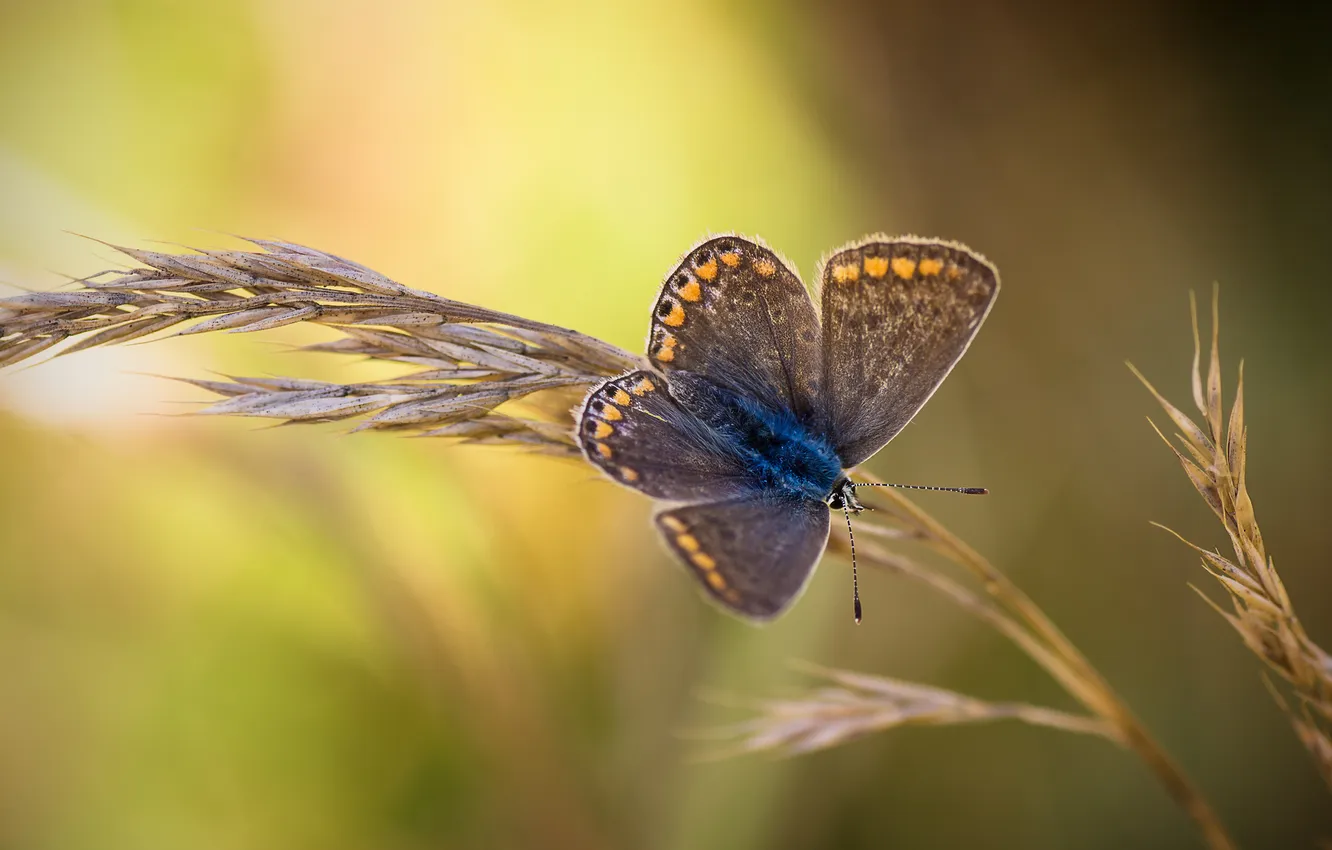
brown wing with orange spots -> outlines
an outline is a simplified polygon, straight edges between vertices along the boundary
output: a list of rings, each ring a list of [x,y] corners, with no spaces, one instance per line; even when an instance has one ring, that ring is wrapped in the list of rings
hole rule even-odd
[[[709,504],[692,505],[660,513],[654,519],[663,538],[712,599],[738,615],[755,620],[771,620],[788,608],[802,592],[825,547],[829,531],[829,510],[824,503],[808,499],[759,496]]]
[[[579,414],[578,439],[587,459],[617,481],[656,498],[683,501],[713,500],[730,497],[746,491],[747,471],[712,431],[671,397],[664,377],[640,369],[607,381],[590,392]]]
[[[792,410],[804,425],[817,425],[821,422],[819,318],[808,293],[796,274],[773,251],[736,235],[712,238],[690,251],[663,284],[654,308],[648,346],[650,362],[667,374],[679,370],[699,375],[741,394],[755,399],[774,410]]]
[[[824,394],[834,446],[845,467],[855,466],[875,453],[905,426],[939,386],[968,347],[993,304],[999,290],[998,270],[981,256],[959,244],[909,237],[894,239],[871,238],[834,253],[822,269],[822,359]]]

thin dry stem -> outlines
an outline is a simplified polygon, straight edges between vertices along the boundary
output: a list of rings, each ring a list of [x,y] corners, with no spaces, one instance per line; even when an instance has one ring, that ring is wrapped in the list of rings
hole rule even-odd
[[[1332,657],[1310,639],[1296,613],[1271,557],[1267,554],[1246,486],[1247,429],[1244,423],[1243,362],[1239,368],[1234,402],[1227,422],[1223,415],[1219,337],[1219,297],[1214,289],[1210,356],[1205,383],[1201,370],[1201,346],[1195,297],[1190,298],[1195,346],[1192,374],[1193,400],[1202,417],[1202,427],[1165,399],[1135,367],[1129,366],[1180,430],[1176,435],[1184,453],[1151,423],[1179,461],[1190,481],[1224,526],[1234,553],[1234,560],[1192,544],[1170,531],[1201,555],[1202,566],[1220,583],[1230,597],[1233,613],[1228,613],[1209,598],[1208,602],[1229,622],[1246,645],[1284,682],[1284,692],[1295,699],[1288,700],[1275,684],[1272,690],[1328,785],[1332,790]]]
[[[895,489],[878,487],[870,504],[912,535],[970,573],[981,584],[993,605],[987,606],[959,585],[923,568],[912,566],[910,560],[873,551],[864,559],[869,563],[901,572],[923,582],[957,602],[1006,636],[1043,668],[1094,716],[1115,729],[1114,738],[1138,754],[1174,799],[1194,820],[1211,848],[1234,847],[1222,824],[1203,796],[1083,654],[1020,588],[976,551]],[[871,484],[884,482],[862,469],[855,476]]]

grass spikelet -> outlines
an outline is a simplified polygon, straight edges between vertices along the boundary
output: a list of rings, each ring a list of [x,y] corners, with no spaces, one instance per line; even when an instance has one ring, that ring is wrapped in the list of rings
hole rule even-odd
[[[801,664],[805,671],[825,681],[822,686],[787,699],[769,699],[737,703],[755,714],[751,719],[712,731],[715,737],[734,741],[725,755],[762,751],[774,751],[794,755],[836,746],[866,735],[908,725],[941,726],[1013,720],[1035,725],[1116,739],[1115,728],[1102,720],[1022,703],[988,702],[945,689],[890,678]]]
[[[27,294],[0,300],[0,367],[18,363],[74,338],[59,354],[136,340],[180,325],[175,337],[211,332],[252,333],[304,322],[331,327],[341,338],[302,349],[393,362],[411,370],[394,381],[347,384],[237,377],[226,381],[187,381],[223,398],[200,412],[276,419],[284,424],[348,421],[358,430],[394,431],[483,443],[515,445],[559,455],[578,455],[567,413],[588,385],[632,367],[638,360],[625,351],[575,331],[471,305],[407,287],[338,256],[291,243],[251,239],[258,251],[201,251],[177,254],[116,248],[141,266],[95,275],[76,291]],[[539,394],[553,395],[557,403],[539,401]]]
[[[1298,737],[1310,753],[1327,785],[1332,789],[1332,657],[1310,639],[1300,621],[1263,540],[1246,483],[1247,431],[1244,418],[1243,363],[1239,364],[1235,395],[1227,422],[1223,417],[1218,294],[1214,289],[1210,351],[1205,379],[1201,369],[1201,340],[1199,335],[1196,298],[1190,297],[1195,347],[1191,379],[1194,401],[1203,422],[1199,426],[1171,404],[1130,363],[1130,367],[1180,430],[1175,436],[1184,453],[1152,423],[1158,434],[1179,460],[1189,480],[1221,522],[1231,543],[1234,559],[1196,545],[1171,532],[1201,555],[1202,567],[1220,583],[1229,597],[1232,613],[1202,594],[1231,625],[1248,648],[1266,664],[1281,684],[1272,686],[1275,699],[1289,716]]]

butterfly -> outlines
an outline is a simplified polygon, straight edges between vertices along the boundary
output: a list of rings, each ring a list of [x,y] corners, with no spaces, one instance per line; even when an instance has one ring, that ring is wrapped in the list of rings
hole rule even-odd
[[[831,510],[860,510],[848,472],[887,444],[925,404],[965,352],[994,303],[1000,286],[996,268],[980,255],[959,244],[932,239],[873,236],[843,247],[820,264],[819,309],[791,265],[767,247],[732,234],[707,239],[689,251],[662,283],[652,314],[645,365],[593,387],[577,412],[577,439],[587,459],[613,480],[665,503],[653,520],[665,543],[712,599],[730,613],[755,621],[769,621],[787,610],[803,591],[828,541]]]

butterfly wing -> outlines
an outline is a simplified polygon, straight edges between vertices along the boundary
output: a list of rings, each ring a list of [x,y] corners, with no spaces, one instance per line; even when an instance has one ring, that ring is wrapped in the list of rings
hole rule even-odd
[[[638,369],[607,381],[590,391],[579,413],[578,439],[587,459],[616,481],[657,498],[679,501],[715,500],[732,497],[746,491],[751,476],[718,435],[672,398],[666,377]]]
[[[699,376],[775,410],[791,410],[803,424],[820,421],[820,324],[814,305],[797,275],[771,250],[735,235],[708,239],[687,253],[663,284],[653,310],[648,349],[649,360],[667,376],[677,371]]]
[[[733,613],[752,620],[769,621],[787,609],[802,592],[826,544],[829,532],[829,509],[816,500],[759,495],[713,503],[684,506],[657,514],[655,524],[670,548],[700,582],[709,596]]]
[[[959,244],[909,237],[894,239],[872,237],[832,254],[822,269],[822,359],[824,398],[835,448],[845,467],[855,466],[875,453],[908,423],[939,386],[968,347],[993,304],[999,289],[998,270],[981,256]]]

